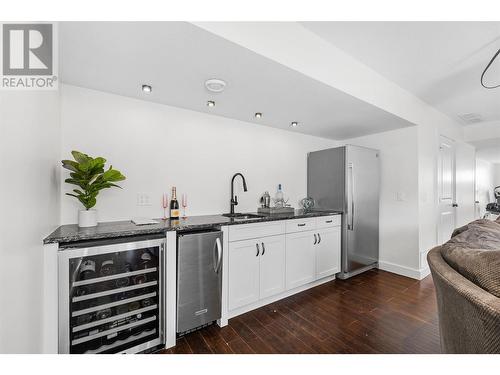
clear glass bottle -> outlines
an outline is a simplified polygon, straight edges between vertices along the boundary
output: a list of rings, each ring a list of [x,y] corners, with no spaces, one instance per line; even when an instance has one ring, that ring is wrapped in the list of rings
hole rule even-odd
[[[275,195],[275,205],[277,208],[281,208],[284,207],[284,195],[282,190],[282,186],[280,183],[278,186],[278,189]]]

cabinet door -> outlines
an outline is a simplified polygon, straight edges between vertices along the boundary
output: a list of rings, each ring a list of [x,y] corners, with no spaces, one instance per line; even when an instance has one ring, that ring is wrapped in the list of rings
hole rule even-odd
[[[259,298],[260,279],[259,272],[259,257],[257,250],[258,239],[247,240],[229,243],[228,263],[228,282],[229,296],[228,301],[230,310],[249,304],[258,300]]]
[[[318,243],[314,246],[316,251],[316,279],[318,279],[335,274],[340,271],[341,241],[341,227],[333,227],[331,228],[322,229],[317,231],[318,237]]]
[[[314,238],[314,231],[307,232],[303,232],[287,234],[286,237],[286,288],[291,289],[305,284],[314,280],[315,278],[315,269],[316,263],[315,259]]]
[[[285,289],[285,235],[280,235],[278,236],[274,236],[262,238],[258,241],[261,241],[260,268],[260,298],[262,299],[283,292]]]

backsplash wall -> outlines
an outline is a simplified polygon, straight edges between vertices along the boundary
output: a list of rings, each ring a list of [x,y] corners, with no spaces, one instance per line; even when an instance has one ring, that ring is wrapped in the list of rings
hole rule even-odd
[[[71,150],[75,149],[96,156],[102,156],[128,177],[122,184],[123,189],[106,190],[100,193],[96,207],[99,211],[99,221],[127,220],[134,216],[161,217],[163,213],[161,202],[162,192],[170,192],[172,186],[177,186],[178,198],[185,192],[188,196],[188,216],[229,212],[230,182],[233,173],[241,172],[246,176],[248,192],[242,192],[241,180],[236,180],[234,188],[240,202],[235,211],[255,211],[261,194],[267,189],[273,197],[278,183],[283,184],[285,195],[293,206],[298,207],[298,201],[306,195],[306,155],[309,151],[338,146],[339,142],[230,119],[63,84],[61,91],[62,158],[69,158]],[[63,195],[61,205],[61,224],[77,223],[77,210],[81,207],[75,198]],[[145,193],[150,196],[151,206],[137,206],[137,193]],[[70,191],[71,187],[62,182],[62,193]],[[62,171],[63,175],[61,181],[66,177],[66,172]]]

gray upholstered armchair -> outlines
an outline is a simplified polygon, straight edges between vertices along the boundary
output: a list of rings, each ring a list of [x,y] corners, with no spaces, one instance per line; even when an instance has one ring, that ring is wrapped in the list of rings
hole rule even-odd
[[[500,269],[498,265],[500,261],[500,240],[495,244],[497,235],[489,223],[478,221],[469,224],[469,228],[461,228],[448,243],[433,249],[429,252],[427,257],[436,290],[441,341],[441,348],[443,353],[500,353],[500,299],[497,295],[500,288]]]

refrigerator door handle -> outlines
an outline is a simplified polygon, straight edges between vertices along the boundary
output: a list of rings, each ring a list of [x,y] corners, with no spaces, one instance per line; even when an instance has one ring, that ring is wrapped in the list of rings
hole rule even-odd
[[[348,195],[349,194],[351,202],[350,203],[350,208],[348,204],[348,207],[349,219],[347,227],[348,230],[354,230],[354,186],[353,188],[354,182],[354,178],[353,174],[354,170],[353,164],[351,161],[348,165],[348,169],[349,173],[348,175],[349,191]]]

